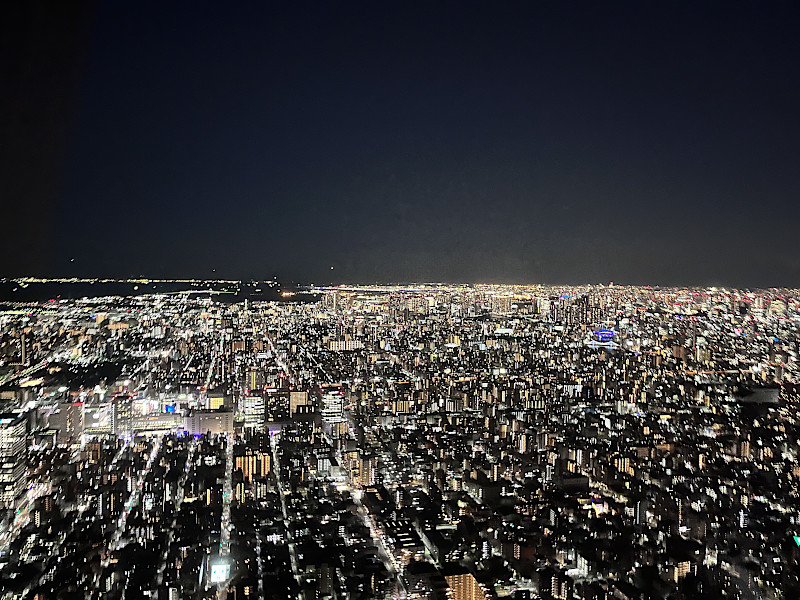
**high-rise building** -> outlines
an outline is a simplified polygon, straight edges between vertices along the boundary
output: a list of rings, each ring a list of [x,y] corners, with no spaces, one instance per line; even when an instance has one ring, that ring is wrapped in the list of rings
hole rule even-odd
[[[129,395],[121,395],[113,398],[112,403],[112,431],[116,436],[126,438],[132,436],[132,401]]]
[[[246,396],[244,399],[244,408],[245,428],[257,431],[263,431],[265,426],[265,399],[261,396]]]
[[[367,456],[360,455],[357,461],[358,475],[354,478],[356,485],[363,487],[371,486],[375,484],[375,479],[377,463],[377,457],[371,455]]]
[[[24,366],[30,366],[30,360],[27,335],[24,332],[21,337],[20,343],[21,347],[21,364]]]
[[[484,600],[489,597],[488,595],[471,573],[465,573],[446,576],[444,577],[450,589],[450,593],[447,597],[455,600]]]
[[[265,379],[263,370],[255,368],[250,368],[247,375],[247,385],[250,390],[258,390],[264,387]]]
[[[326,393],[322,398],[322,408],[321,415],[323,422],[331,424],[340,423],[345,421],[343,405],[344,398],[340,391],[331,391]]]
[[[23,412],[8,412],[0,414],[0,507],[7,508],[12,507],[17,496],[21,493],[25,486],[26,452],[26,421]]]
[[[271,472],[271,455],[267,452],[257,451],[247,448],[244,453],[235,457],[235,469],[241,469],[245,480],[249,482],[253,477],[265,477]]]

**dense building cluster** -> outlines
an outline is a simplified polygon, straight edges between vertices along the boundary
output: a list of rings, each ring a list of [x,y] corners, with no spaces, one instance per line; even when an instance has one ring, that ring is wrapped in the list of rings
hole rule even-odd
[[[109,598],[410,598],[451,599],[522,598],[608,600],[723,598],[775,600],[800,597],[800,394],[800,294],[790,290],[671,289],[613,286],[456,286],[436,285],[318,288],[270,302],[191,291],[2,304],[0,315],[0,599]]]

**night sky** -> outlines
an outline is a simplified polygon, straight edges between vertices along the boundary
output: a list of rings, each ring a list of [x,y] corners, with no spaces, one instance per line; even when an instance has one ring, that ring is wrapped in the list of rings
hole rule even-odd
[[[3,129],[0,276],[27,274],[106,276],[278,278],[309,283],[427,281],[537,283],[621,283],[672,285],[800,286],[800,253],[797,240],[800,205],[800,60],[795,2],[369,2],[136,3],[128,2],[24,4],[3,26]]]

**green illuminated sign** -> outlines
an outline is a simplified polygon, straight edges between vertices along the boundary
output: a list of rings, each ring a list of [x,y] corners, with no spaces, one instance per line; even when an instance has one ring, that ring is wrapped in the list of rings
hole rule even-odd
[[[797,545],[800,546],[800,536],[793,536],[793,538]]]

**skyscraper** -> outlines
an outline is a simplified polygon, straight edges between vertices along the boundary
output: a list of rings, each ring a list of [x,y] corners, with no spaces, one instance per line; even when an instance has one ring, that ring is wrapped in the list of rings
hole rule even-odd
[[[26,421],[22,412],[8,412],[0,414],[0,507],[7,508],[12,507],[15,499],[25,486],[26,436]]]

